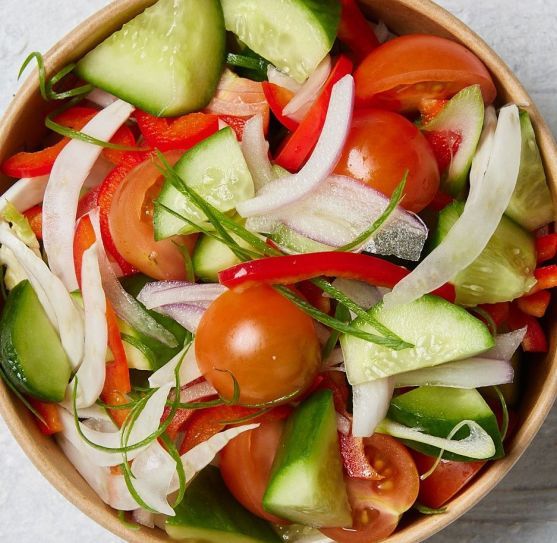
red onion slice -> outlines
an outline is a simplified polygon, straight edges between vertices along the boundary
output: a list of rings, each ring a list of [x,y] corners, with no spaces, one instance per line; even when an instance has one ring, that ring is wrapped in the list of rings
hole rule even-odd
[[[332,90],[331,97],[324,126],[316,146],[311,156],[299,173],[281,178],[263,187],[260,194],[254,198],[240,203],[236,208],[239,214],[244,217],[268,214],[302,199],[313,191],[331,175],[340,157],[351,126],[352,112],[354,100],[354,81],[351,75],[347,75],[334,85]]]
[[[226,287],[219,284],[194,284],[185,282],[171,281],[167,282],[147,283],[139,294],[137,299],[148,309],[151,309],[172,304],[188,304],[196,302],[205,302],[204,306],[213,301],[226,291]]]
[[[74,139],[67,144],[58,156],[54,164],[44,196],[43,209],[43,240],[50,267],[54,274],[60,277],[68,290],[72,291],[78,288],[74,265],[73,250],[74,229],[80,192],[86,179],[102,151],[102,147]],[[108,141],[133,112],[134,107],[122,101],[118,100],[98,113],[81,131],[100,140]]]
[[[196,401],[205,398],[218,395],[218,393],[214,387],[207,381],[203,381],[203,382],[195,384],[195,385],[182,388],[180,395],[180,401],[183,403],[188,403]]]
[[[368,437],[372,435],[379,424],[386,416],[389,408],[393,393],[394,387],[394,382],[392,378],[384,378],[353,386],[352,390],[353,394],[353,410],[352,433],[353,437]]]

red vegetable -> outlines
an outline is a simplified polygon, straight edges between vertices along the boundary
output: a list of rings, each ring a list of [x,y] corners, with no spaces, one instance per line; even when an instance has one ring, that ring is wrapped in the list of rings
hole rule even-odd
[[[345,435],[339,432],[339,443],[345,471],[349,477],[380,481],[383,477],[377,472],[371,464],[365,452],[365,446],[363,438],[356,438],[349,434]]]
[[[51,435],[63,431],[63,425],[59,413],[59,406],[56,404],[43,402],[29,396],[27,400],[40,416],[43,420],[37,418],[36,422],[39,429],[44,435]]]
[[[539,318],[544,316],[551,300],[551,293],[547,290],[541,290],[533,294],[519,298],[516,302],[519,309],[528,315]]]
[[[534,352],[545,353],[548,349],[548,342],[544,331],[539,322],[536,318],[526,314],[522,311],[513,303],[511,306],[509,317],[509,326],[513,331],[527,326],[527,331],[522,343],[522,347],[525,352]]]
[[[219,279],[221,283],[229,288],[241,287],[246,288],[251,285],[264,283],[273,285],[278,284],[286,285],[321,276],[331,276],[359,280],[377,286],[392,288],[402,279],[410,273],[407,269],[376,257],[362,254],[342,252],[324,252],[295,255],[291,255],[265,258],[239,264],[219,273]],[[454,286],[447,284],[433,292],[437,295],[454,302],[455,297]]]
[[[340,56],[333,69],[319,96],[305,117],[301,122],[295,132],[287,139],[275,160],[277,164],[292,172],[298,171],[308,158],[318,139],[323,127],[328,107],[333,86],[346,75],[352,72],[352,63],[346,56]]]
[[[185,151],[189,149],[218,130],[218,116],[204,113],[192,113],[174,119],[156,117],[140,110],[136,110],[135,117],[141,132],[149,145],[162,151],[171,150],[181,150]]]
[[[299,124],[298,122],[283,115],[283,110],[293,97],[294,93],[290,90],[269,82],[263,82],[262,85],[264,93],[272,113],[281,124],[289,130],[293,132],[298,128]]]
[[[550,289],[557,286],[557,265],[550,265],[543,267],[537,268],[534,273],[537,282],[533,289],[531,290],[531,294],[540,290]]]
[[[538,264],[552,259],[557,255],[557,234],[547,234],[547,235],[536,238],[536,244],[537,258]]]
[[[338,31],[338,39],[350,49],[355,61],[359,63],[372,51],[377,48],[380,44],[372,28],[361,11],[355,0],[341,0],[342,10],[341,15],[341,19]]]
[[[501,303],[489,304],[483,304],[478,307],[487,312],[491,317],[495,325],[498,327],[502,324],[507,323],[509,316],[510,306],[510,302],[499,302]]]
[[[30,226],[37,238],[37,239],[42,240],[42,205],[36,205],[23,213],[29,222]]]
[[[450,196],[440,191],[438,191],[435,195],[433,199],[429,204],[428,207],[434,211],[439,212],[449,205],[453,202],[453,198]]]

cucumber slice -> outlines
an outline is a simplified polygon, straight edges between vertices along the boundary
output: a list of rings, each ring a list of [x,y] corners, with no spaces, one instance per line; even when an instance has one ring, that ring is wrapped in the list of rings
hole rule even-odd
[[[250,48],[300,83],[304,82],[330,50],[334,44],[340,19],[340,1],[334,0],[221,0],[227,30],[231,31]]]
[[[85,80],[154,115],[161,116],[176,116],[201,109],[206,106],[213,96],[222,71],[226,39],[222,9],[219,0],[161,0],[126,24],[85,56],[77,65],[77,74]]]
[[[530,118],[526,111],[521,111],[520,116],[522,143],[521,162],[517,184],[506,213],[512,219],[528,230],[533,231],[555,220],[555,209],[552,197],[548,187],[543,164]]]
[[[393,399],[388,414],[389,418],[408,427],[417,427],[424,433],[438,437],[446,438],[455,427],[464,420],[471,420],[479,424],[492,438],[496,448],[496,452],[492,459],[504,457],[504,450],[496,418],[492,411],[477,390],[423,386],[401,395]],[[440,452],[438,448],[420,443],[405,440],[406,444],[411,448],[432,456],[437,456]],[[471,459],[445,451],[442,457],[448,460],[466,461]],[[469,429],[463,428],[453,436],[456,440],[465,438],[469,433]]]
[[[316,393],[300,405],[287,421],[280,446],[277,452],[269,482],[263,498],[263,507],[268,511],[282,518],[313,527],[340,527],[351,526],[352,519],[344,481],[337,434],[336,417],[331,390],[324,390]]]
[[[530,291],[536,282],[533,272],[536,266],[536,258],[535,243],[532,235],[504,215],[500,223],[490,241],[477,259],[453,278],[451,283],[455,285],[457,303],[470,306],[486,303],[496,303],[515,299]],[[463,212],[464,204],[460,202],[455,202],[440,211],[437,229],[432,239],[434,247],[441,242]]]
[[[55,329],[50,322],[36,294],[28,280],[23,280],[11,290],[6,302],[0,324],[0,362],[6,376],[18,390],[35,398],[49,402],[60,402],[64,400],[66,389],[71,376],[72,368]]]
[[[187,151],[175,166],[175,170],[188,186],[192,187],[202,197],[221,211],[226,212],[235,209],[236,204],[254,196],[254,183],[239,144],[231,128],[227,127],[219,131]],[[167,207],[198,224],[205,224],[207,220],[204,214],[166,180],[157,200]],[[195,229],[160,207],[156,207],[154,217],[155,239],[160,240],[178,234],[191,234]]]
[[[308,253],[332,251],[335,249],[333,248],[308,238],[302,235],[281,223],[274,230],[270,237],[276,244],[287,252],[292,253]]]
[[[281,539],[273,530],[269,523],[255,516],[242,507],[234,498],[228,490],[217,468],[210,466],[202,471],[189,485],[183,501],[175,509],[176,516],[166,518],[165,528],[167,533],[171,538],[180,540],[184,539],[206,543],[280,543]]]
[[[218,273],[241,262],[228,246],[212,237],[204,235],[198,241],[195,247],[192,257],[192,261],[195,274],[198,278],[205,282],[218,283]],[[252,247],[246,242],[237,236],[231,235],[241,247],[248,248]]]
[[[415,347],[397,351],[347,335],[341,336],[340,341],[344,357],[348,381],[354,385],[416,369],[435,366],[444,362],[471,357],[489,349],[494,346],[494,341],[486,325],[464,309],[436,296],[427,295],[411,303],[387,309],[380,303],[370,309],[369,314]],[[357,319],[353,324],[364,330],[374,332],[372,327]]]
[[[484,104],[480,86],[475,85],[465,88],[451,99],[442,111],[423,128],[427,135],[434,133],[441,136],[455,134],[461,139],[458,149],[452,158],[450,166],[441,182],[441,190],[457,198],[463,193],[476,149],[481,135],[484,118]]]

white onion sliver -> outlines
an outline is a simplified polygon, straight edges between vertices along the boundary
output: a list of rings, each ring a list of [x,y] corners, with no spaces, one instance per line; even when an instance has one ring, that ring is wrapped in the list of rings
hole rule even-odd
[[[482,358],[470,358],[470,359],[442,364],[438,366],[416,370],[399,374],[394,377],[396,387],[421,386],[434,386],[469,389],[505,384],[513,382],[514,372],[512,366],[508,361]]]
[[[342,278],[337,278],[333,281],[332,285],[350,298],[364,309],[368,310],[382,300],[383,296],[376,287],[360,281],[353,280]]]
[[[351,423],[350,420],[337,412],[336,415],[337,425],[337,429],[340,433],[344,435],[348,435],[350,432]]]
[[[495,336],[495,346],[487,352],[481,354],[481,357],[485,358],[503,360],[510,360],[522,342],[528,329],[524,326],[523,328],[507,333]]]
[[[8,201],[12,203],[18,211],[22,213],[34,206],[42,202],[49,178],[49,176],[40,176],[32,178],[23,178],[17,181],[6,190],[0,197],[0,212],[3,211]]]
[[[500,112],[488,167],[482,179],[470,177],[471,189],[462,214],[441,243],[406,277],[397,284],[391,293],[385,295],[384,302],[386,308],[409,303],[440,287],[469,265],[480,255],[495,231],[514,191],[519,172],[521,152],[521,133],[518,107],[514,105],[503,108]],[[480,155],[482,151],[480,142]]]
[[[154,514],[146,510],[140,508],[132,511],[132,518],[136,523],[149,528],[154,528],[155,526]]]
[[[311,106],[317,98],[320,92],[330,75],[332,64],[330,55],[327,55],[320,63],[311,75],[290,101],[284,108],[282,114],[296,121],[300,122],[305,116]]]
[[[106,299],[102,286],[97,253],[97,243],[94,244],[84,252],[82,262],[82,290],[84,310],[84,349],[83,360],[76,375],[68,386],[66,394],[66,402],[71,403],[72,396],[76,379],[77,379],[77,394],[76,403],[78,408],[90,407],[97,401],[104,386],[106,370],[106,355],[108,336],[106,316]]]
[[[405,426],[385,418],[378,427],[376,431],[401,439],[414,441],[432,446],[459,455],[479,460],[487,459],[493,456],[496,452],[496,448],[492,438],[480,425],[473,421],[469,420],[465,420],[460,423],[461,427],[467,426],[470,430],[469,436],[461,440],[457,440],[442,438],[426,434],[416,429]]]
[[[86,99],[95,104],[103,108],[107,107],[119,99],[117,97],[101,89],[96,88],[86,95]]]
[[[171,333],[148,314],[141,306],[137,300],[122,287],[109,261],[102,243],[102,238],[99,221],[98,208],[89,213],[99,247],[99,263],[103,285],[106,295],[110,301],[117,315],[138,331],[158,340],[170,347],[177,347],[177,342],[175,336]]]
[[[80,191],[93,166],[101,153],[102,147],[74,139],[69,142],[60,153],[55,162],[45,191],[42,214],[43,220],[43,242],[51,270],[60,277],[68,290],[72,291],[78,288],[74,265],[73,252],[74,229]],[[98,139],[108,141],[133,112],[134,107],[122,101],[118,100],[98,113],[81,131]]]
[[[298,92],[302,86],[302,85],[295,80],[291,77],[277,69],[277,68],[270,64],[267,70],[267,77],[269,82],[279,86],[287,89],[294,93]]]
[[[383,378],[353,386],[353,411],[352,434],[355,437],[369,437],[374,433],[379,423],[386,417],[392,397],[394,388],[394,383],[392,378]]]
[[[215,388],[207,381],[202,382],[189,387],[183,388],[180,392],[180,402],[185,403],[194,402],[194,401],[218,394]]]
[[[137,299],[148,309],[159,307],[172,304],[196,302],[212,302],[228,289],[221,284],[189,284],[184,282],[182,285],[173,285],[174,282],[170,282],[170,284],[166,289],[153,287],[152,285],[158,285],[158,283],[147,283],[139,294]]]
[[[62,344],[74,369],[77,369],[82,360],[84,335],[82,316],[71,297],[59,278],[51,272],[43,260],[39,257],[18,238],[11,231],[6,223],[1,223],[0,228],[0,243],[12,251],[21,265],[25,270],[34,289],[50,321],[59,333]]]
[[[155,308],[156,311],[173,319],[189,331],[195,333],[206,309],[193,304],[170,304]]]
[[[272,182],[264,187],[261,194],[252,199],[237,204],[237,212],[244,217],[266,214],[298,201],[309,194],[328,178],[333,171],[340,157],[351,126],[352,113],[354,98],[354,81],[351,75],[347,75],[335,84],[333,88],[325,122],[320,136],[312,155],[297,175],[290,175]]]
[[[241,148],[249,170],[252,176],[256,193],[264,186],[273,181],[275,177],[272,171],[271,163],[269,159],[269,145],[264,136],[263,121],[262,115],[258,114],[247,121],[244,128],[243,137],[241,144]]]
[[[202,376],[199,369],[195,355],[195,344],[193,343],[186,346],[174,357],[149,377],[149,387],[156,388],[169,384],[175,384],[175,369],[183,357],[184,359],[180,367],[179,377],[181,386],[186,385],[198,378]]]

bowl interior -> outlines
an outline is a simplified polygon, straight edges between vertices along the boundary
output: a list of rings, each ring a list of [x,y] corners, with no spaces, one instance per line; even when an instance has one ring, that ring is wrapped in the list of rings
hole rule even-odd
[[[548,128],[526,92],[499,57],[467,27],[444,10],[428,0],[361,0],[363,7],[373,20],[383,20],[392,31],[398,34],[425,33],[446,37],[461,42],[478,55],[492,72],[498,89],[500,103],[513,102],[527,108],[532,116],[552,193],[557,194],[557,148]],[[453,521],[471,507],[499,481],[518,459],[533,438],[550,409],[557,392],[557,364],[556,351],[557,321],[554,308],[547,320],[550,336],[550,352],[529,366],[529,374],[519,414],[520,429],[508,447],[508,454],[504,459],[489,465],[471,486],[451,502],[448,513],[443,515],[409,518],[388,541],[392,543],[415,543],[428,537]],[[129,531],[119,521],[114,511],[103,503],[73,468],[54,441],[41,435],[32,421],[32,417],[0,381],[0,411],[22,448],[41,472],[67,499],[96,521],[120,537],[133,543],[149,543],[169,541],[164,532],[141,527],[141,531]],[[155,0],[121,0],[115,2],[81,25],[52,49],[46,57],[47,71],[51,74],[81,56],[132,17]],[[0,125],[0,161],[19,149],[33,149],[37,147],[45,133],[42,119],[48,108],[39,96],[37,76],[32,75],[17,94]],[[0,176],[0,190],[4,191],[11,182],[5,177]]]

